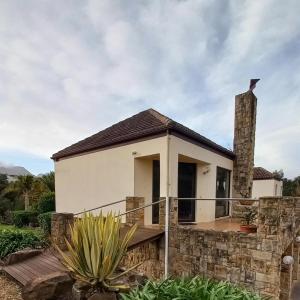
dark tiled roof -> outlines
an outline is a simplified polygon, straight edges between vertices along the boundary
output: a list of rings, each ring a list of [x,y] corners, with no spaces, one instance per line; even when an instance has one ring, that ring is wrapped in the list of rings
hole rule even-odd
[[[56,160],[61,158],[83,153],[99,149],[124,143],[135,140],[169,132],[171,134],[178,134],[200,144],[204,147],[232,159],[234,158],[234,153],[231,151],[219,145],[190,129],[181,124],[176,122],[169,118],[152,109],[148,109],[137,114],[99,132],[62,150],[52,155],[52,159]]]
[[[253,179],[256,180],[260,180],[275,179],[276,177],[273,173],[261,167],[254,167],[253,171]]]

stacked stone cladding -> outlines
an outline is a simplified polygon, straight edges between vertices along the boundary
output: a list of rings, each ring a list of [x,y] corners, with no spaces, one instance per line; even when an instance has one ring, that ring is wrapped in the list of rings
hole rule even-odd
[[[236,96],[235,101],[235,117],[234,140],[234,152],[236,156],[234,161],[233,176],[233,193],[234,197],[251,197],[252,191],[253,178],[254,156],[255,139],[256,121],[257,99],[251,90],[247,92]]]

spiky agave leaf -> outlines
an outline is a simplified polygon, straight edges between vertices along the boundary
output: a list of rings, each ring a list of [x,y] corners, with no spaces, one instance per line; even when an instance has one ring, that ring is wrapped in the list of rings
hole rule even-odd
[[[127,287],[122,285],[112,286],[109,282],[122,276],[139,265],[134,266],[121,274],[115,275],[115,272],[122,258],[126,253],[128,245],[136,230],[136,225],[130,228],[123,239],[120,238],[121,218],[111,212],[106,217],[100,212],[99,216],[95,216],[91,213],[85,213],[82,218],[77,218],[74,223],[70,228],[71,242],[66,241],[68,253],[64,253],[57,245],[56,247],[61,255],[63,264],[70,270],[74,277],[94,285],[99,284],[104,287],[125,288]]]

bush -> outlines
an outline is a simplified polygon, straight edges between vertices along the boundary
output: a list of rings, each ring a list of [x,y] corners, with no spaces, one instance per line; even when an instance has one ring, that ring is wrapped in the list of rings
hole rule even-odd
[[[51,222],[52,212],[45,212],[47,213],[40,214],[38,217],[39,226],[40,226],[44,233],[44,234],[49,235],[51,232]]]
[[[13,211],[12,214],[12,218],[13,224],[17,227],[21,227],[28,226],[30,223],[37,224],[37,212],[33,211],[27,211],[21,210],[19,211]]]
[[[44,194],[43,194],[40,199],[38,203],[38,205],[37,209],[40,214],[44,214],[43,213],[55,211],[55,193],[53,192],[48,192]]]
[[[33,248],[39,248],[44,246],[45,242],[42,236],[35,233],[31,231],[24,231],[16,229],[17,230],[3,229],[5,230],[0,230],[0,259],[2,259],[9,254],[10,254],[28,247]]]
[[[122,300],[163,300],[180,299],[199,300],[197,299],[206,300],[230,299],[241,300],[261,300],[261,297],[253,293],[228,282],[218,282],[213,280],[196,277],[191,279],[168,279],[162,282],[147,282],[145,286],[140,288],[136,288],[127,294],[121,294]]]

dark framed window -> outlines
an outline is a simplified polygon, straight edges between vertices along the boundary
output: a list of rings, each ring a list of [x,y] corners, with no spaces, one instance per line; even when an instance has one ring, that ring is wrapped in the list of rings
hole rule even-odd
[[[178,167],[178,198],[196,198],[197,166],[195,163],[189,163],[179,162]],[[195,200],[178,200],[178,222],[195,222]]]

